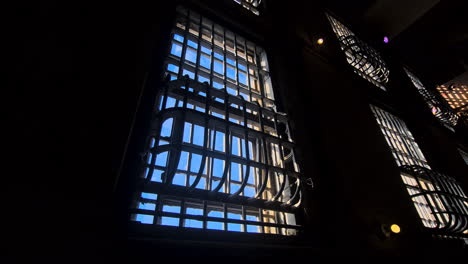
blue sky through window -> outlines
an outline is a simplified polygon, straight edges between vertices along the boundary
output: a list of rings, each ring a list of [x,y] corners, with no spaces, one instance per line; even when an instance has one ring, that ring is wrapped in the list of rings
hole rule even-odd
[[[183,42],[184,41],[184,37],[180,35],[176,34],[174,34],[174,39],[180,42]]]
[[[181,211],[181,210],[180,206],[179,206],[164,204],[163,206],[163,210],[161,211],[175,213],[180,213]]]
[[[207,223],[207,227],[208,229],[217,230],[224,230],[224,224],[221,222],[216,222],[208,221]]]
[[[163,152],[157,155],[155,164],[159,166],[166,166],[167,159],[168,153],[169,152]]]
[[[229,65],[227,65],[226,69],[227,73],[227,77],[233,80],[234,80],[238,79],[236,77],[236,72],[235,68]]]
[[[152,176],[151,181],[160,182],[162,182],[162,173],[164,173],[164,171],[158,169],[154,169],[153,171],[153,175]]]
[[[193,131],[194,135],[193,137],[193,141],[192,143],[196,145],[201,146],[203,145],[204,137],[204,128],[201,126],[195,125]]]
[[[173,184],[175,185],[186,186],[185,182],[186,178],[185,174],[176,173],[174,176],[172,183]]]
[[[174,43],[173,42],[171,50],[171,54],[172,54],[176,56],[180,57],[182,52],[182,46],[180,44]]]
[[[196,228],[203,228],[203,222],[198,220],[190,219],[185,219],[185,223],[184,225],[185,227]]]
[[[179,226],[179,218],[167,217],[161,217],[161,225],[172,226]]]
[[[136,217],[136,221],[138,221],[144,224],[152,224],[154,219],[154,216],[150,215],[148,215],[138,214]]]
[[[217,177],[221,177],[223,176],[224,168],[224,160],[216,159],[217,158],[213,159],[213,176]]]
[[[169,72],[170,71],[177,74],[179,70],[179,67],[173,64],[168,64],[167,68]]]
[[[224,69],[222,61],[218,60],[219,59],[215,59],[214,62],[214,71],[219,74],[224,75]]]
[[[161,134],[162,137],[170,137],[171,135],[172,128],[173,124],[173,118],[169,118],[165,120],[162,125]]]
[[[146,202],[147,203],[141,202],[140,202],[138,206],[139,209],[151,210],[155,210],[156,206],[154,203],[150,203]]]
[[[182,151],[180,155],[180,157],[178,167],[179,170],[187,170],[188,166],[188,161],[189,153],[185,151]]]
[[[202,53],[201,52],[200,59],[200,65],[208,69],[211,69],[211,59],[209,55]]]
[[[186,60],[192,62],[192,63],[196,63],[197,55],[197,51],[195,49],[188,47],[187,46],[185,57]]]

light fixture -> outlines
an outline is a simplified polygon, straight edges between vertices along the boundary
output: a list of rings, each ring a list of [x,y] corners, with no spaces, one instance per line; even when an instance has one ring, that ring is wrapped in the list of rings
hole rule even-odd
[[[384,43],[388,43],[389,42],[389,38],[386,36],[384,36],[383,41]]]
[[[401,230],[400,226],[396,224],[392,224],[390,227],[391,232],[395,233],[396,234],[400,233],[401,231]]]
[[[399,225],[397,224],[383,224],[380,226],[380,230],[377,233],[378,237],[379,237],[384,240],[389,239],[390,239],[396,235],[400,234],[401,233],[401,229]]]
[[[324,43],[324,39],[323,38],[319,38],[317,41],[318,46],[319,45],[322,45]]]

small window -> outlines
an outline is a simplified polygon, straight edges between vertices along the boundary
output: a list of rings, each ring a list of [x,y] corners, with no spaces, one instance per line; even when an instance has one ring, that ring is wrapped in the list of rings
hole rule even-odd
[[[371,105],[371,109],[376,119],[398,165],[400,169],[400,175],[405,185],[409,195],[419,215],[424,227],[432,229],[438,229],[445,233],[456,237],[468,233],[468,199],[461,187],[456,180],[446,175],[431,170],[429,165],[403,120],[375,106]]]
[[[354,72],[375,85],[385,91],[386,90],[385,85],[388,82],[389,70],[379,52],[357,37],[354,33],[335,18],[328,14],[326,14],[337,37],[340,43],[340,47],[344,51],[348,63],[354,67]]]
[[[406,73],[425,101],[434,116],[443,124],[447,127],[452,130],[456,125],[459,117],[440,99],[436,95],[426,88],[418,78],[412,73],[408,69],[404,68]]]
[[[459,152],[466,164],[468,165],[468,153],[460,149],[458,149]]]
[[[453,83],[449,84],[440,85],[436,88],[442,97],[459,117],[464,117],[465,120],[468,120],[468,85],[464,84],[457,84]]]
[[[240,5],[244,8],[251,11],[253,13],[258,16],[259,15],[260,15],[259,9],[262,2],[262,0],[232,0],[235,2]]]
[[[281,235],[296,235],[302,228],[295,218],[301,203],[301,184],[299,167],[295,160],[294,147],[289,128],[287,115],[277,112],[265,50],[254,43],[190,10],[178,7],[176,23],[173,29],[170,51],[166,60],[166,76],[170,77],[158,93],[156,112],[152,120],[152,129],[149,135],[145,161],[141,166],[141,183],[135,199],[137,205],[132,209],[135,216],[130,220],[143,224],[195,229],[207,229],[234,232],[257,233]],[[140,194],[151,192],[157,195],[151,201],[143,200]],[[244,1],[251,4],[256,1]]]

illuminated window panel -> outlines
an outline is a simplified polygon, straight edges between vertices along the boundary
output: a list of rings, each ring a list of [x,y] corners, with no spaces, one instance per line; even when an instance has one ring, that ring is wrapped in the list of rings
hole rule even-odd
[[[399,166],[402,179],[417,211],[424,226],[431,229],[436,230],[442,234],[464,234],[468,232],[468,199],[461,187],[453,178],[431,170],[425,158],[403,120],[375,106],[370,105],[372,111],[391,150],[396,162]]]
[[[249,10],[256,15],[260,15],[259,9],[261,4],[262,0],[232,0],[235,2],[248,10]]]
[[[188,9],[179,8],[166,63],[166,83],[159,89],[154,108],[154,114],[140,173],[141,189],[136,193],[135,205],[132,209],[132,221],[142,224],[187,228],[282,235],[296,235],[301,229],[296,218],[301,202],[301,176],[294,152],[295,145],[290,136],[287,116],[276,111],[275,100],[269,74],[267,58],[264,49]],[[157,195],[150,201],[141,196],[145,193]]]
[[[407,127],[404,121],[397,117],[375,106],[371,105],[371,109],[391,150],[396,162],[398,166],[407,165],[417,165],[423,167],[430,168],[429,164],[421,151],[412,134]]]
[[[348,63],[354,67],[354,72],[383,90],[386,91],[385,84],[388,82],[389,70],[381,56],[376,50],[360,39],[350,30],[331,15],[327,14],[327,16],[336,35],[340,43],[340,47],[344,51]]]
[[[457,181],[450,177],[428,169],[417,166],[400,166],[402,179],[422,221],[423,225],[428,228],[435,230],[440,234],[460,235],[462,237],[468,233],[468,198]]]
[[[468,165],[468,153],[460,149],[458,149],[460,154],[467,165]]]
[[[465,117],[465,119],[468,119],[468,86],[461,84],[459,85],[441,85],[437,86],[437,89],[441,95],[449,105],[457,114],[457,115],[461,117]]]
[[[419,79],[407,69],[405,67],[404,69],[406,73],[418,91],[423,97],[426,103],[434,116],[443,124],[449,128],[453,129],[456,125],[458,120],[458,116],[438,98],[432,92],[425,88],[425,87]]]

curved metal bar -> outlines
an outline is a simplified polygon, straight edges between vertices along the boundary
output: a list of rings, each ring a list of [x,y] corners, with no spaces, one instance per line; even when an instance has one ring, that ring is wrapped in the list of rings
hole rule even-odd
[[[152,154],[151,159],[148,163],[151,167],[156,162],[156,158],[157,154],[155,150],[151,149],[153,148],[151,146],[148,152]],[[146,183],[150,182],[154,172],[154,168],[150,168],[148,174],[143,177],[145,177],[144,182]],[[154,135],[155,145],[158,144],[160,135],[160,133],[156,133],[155,137]],[[140,168],[144,171],[143,172],[149,167],[146,163],[147,163],[146,160],[143,161],[144,165]],[[160,128],[162,124],[162,122],[157,122],[157,124],[156,131],[160,131]],[[150,143],[152,138],[150,135],[149,139]]]
[[[208,131],[209,119],[205,117],[204,139],[203,146],[203,150],[200,167],[197,174],[196,178],[192,184],[189,188],[191,190],[193,190],[197,186],[200,181],[202,176],[205,169],[207,159],[207,155],[208,151],[207,152],[208,136],[209,132]]]
[[[224,135],[224,143],[226,151],[225,152],[225,162],[223,176],[217,187],[212,191],[214,192],[218,192],[221,188],[226,180],[229,170],[231,167],[231,144],[229,144],[229,141],[231,137],[231,133],[229,121],[229,109],[228,111],[229,103],[229,97],[226,91],[225,96],[225,112],[226,114],[224,118],[226,119],[226,132]]]
[[[281,184],[280,188],[277,193],[271,200],[272,201],[276,201],[281,196],[283,191],[285,187],[285,184],[287,179],[287,175],[286,173],[282,173],[283,177],[283,180]]]
[[[294,200],[297,196],[300,191],[301,184],[300,186],[300,184],[301,182],[299,178],[297,178],[295,183],[294,184],[296,185],[296,189],[294,193],[291,197],[286,203],[286,204],[291,205]]]
[[[200,167],[195,180],[189,188],[189,190],[193,190],[197,186],[200,181],[204,171],[206,164],[208,151],[207,150],[208,146],[209,124],[210,117],[209,119],[209,108],[211,101],[211,89],[208,88],[208,84],[206,82],[205,85],[207,88],[207,94],[205,102],[206,104],[204,119],[204,137],[202,155]]]
[[[285,168],[286,168],[286,159],[284,153],[283,154],[284,149],[280,141],[278,145],[278,150],[280,155],[280,159],[282,164],[280,166],[282,167],[283,181],[280,188],[275,196],[272,200],[276,201],[276,200],[282,196],[286,183],[288,179],[288,175]],[[280,131],[279,132],[277,115],[275,113],[274,118],[274,120],[275,128],[277,132],[279,137],[287,137],[287,135],[282,135],[278,134],[282,131]],[[285,134],[286,129],[286,127],[284,132]]]
[[[444,226],[437,225],[436,228],[443,232],[452,233],[461,233],[465,231],[468,226],[468,206],[464,205],[464,201],[468,201],[463,192],[460,193],[459,189],[455,186],[459,186],[457,182],[452,178],[446,175],[418,166],[411,166],[407,165],[400,167],[401,171],[416,178],[418,185],[419,183],[418,177],[419,178],[425,179],[432,183],[434,190],[426,191],[420,187],[421,194],[412,195],[412,197],[417,196],[422,196],[427,197],[428,194],[432,199],[427,201],[436,201],[429,204],[432,211],[433,207],[432,203],[434,203],[438,210],[438,212],[433,212],[433,215],[436,215],[436,220],[442,218],[445,224]],[[443,211],[438,204],[437,199],[444,207]]]
[[[169,153],[167,169],[166,173],[162,174],[163,183],[167,185],[172,184],[172,181],[177,170],[178,163],[180,159],[181,153],[181,146],[183,134],[184,127],[183,123],[184,115],[180,113],[176,113],[173,123],[173,130],[171,138],[171,142],[170,144],[176,149],[172,149]]]
[[[261,198],[262,195],[266,188],[270,175],[270,171],[269,167],[265,167],[265,177],[261,187],[260,188],[257,192],[256,196],[254,198],[259,199],[257,198]],[[262,136],[261,141],[261,143],[263,147],[263,148],[265,163],[269,164],[271,160],[269,157],[269,156],[266,145],[267,144],[265,139]],[[263,175],[263,171],[262,169],[262,173]]]
[[[239,195],[244,190],[250,176],[250,160],[248,144],[249,140],[248,128],[247,124],[246,107],[245,101],[244,100],[243,106],[243,110],[244,130],[244,136],[245,140],[244,141],[245,153],[247,161],[246,168],[246,174],[244,178],[243,176],[243,181],[238,191],[233,194],[234,195]]]

